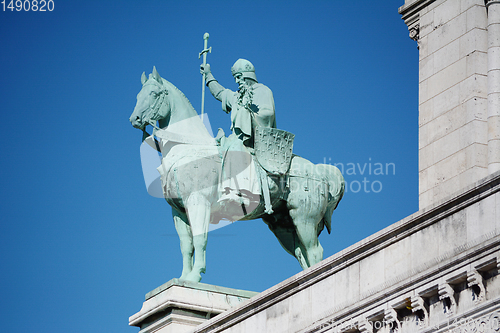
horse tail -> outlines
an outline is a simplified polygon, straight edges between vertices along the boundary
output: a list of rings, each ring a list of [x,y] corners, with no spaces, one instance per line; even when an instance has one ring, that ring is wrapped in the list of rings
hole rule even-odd
[[[344,193],[345,187],[345,181],[340,171],[337,167],[330,165],[320,164],[316,166],[323,178],[327,181],[328,185],[328,201],[326,210],[321,222],[326,227],[329,234],[331,233],[331,222],[333,211],[337,208],[338,204],[342,198]]]

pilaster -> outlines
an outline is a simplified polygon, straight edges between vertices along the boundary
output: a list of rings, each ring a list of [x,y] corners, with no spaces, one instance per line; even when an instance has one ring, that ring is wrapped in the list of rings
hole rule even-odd
[[[496,144],[496,134],[492,134],[495,139],[488,139],[488,133],[495,133],[489,128],[488,99],[489,76],[488,67],[489,56],[488,45],[488,19],[484,0],[407,0],[399,11],[408,27],[411,38],[417,41],[419,56],[419,205],[421,209],[454,193],[488,175],[488,157],[493,155],[487,151]]]
[[[488,33],[488,169],[490,173],[500,170],[500,0],[485,0],[486,4],[488,16],[488,23],[487,27]]]

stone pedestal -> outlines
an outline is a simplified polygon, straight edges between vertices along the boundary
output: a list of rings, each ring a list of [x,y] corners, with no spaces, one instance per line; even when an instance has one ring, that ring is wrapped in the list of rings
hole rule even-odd
[[[155,332],[158,333],[168,333],[173,332],[177,333],[188,332],[205,321],[219,314],[244,302],[258,293],[254,292],[238,290],[205,284],[173,279],[163,285],[146,294],[146,299],[140,311],[129,318],[129,325],[140,327],[139,333]]]

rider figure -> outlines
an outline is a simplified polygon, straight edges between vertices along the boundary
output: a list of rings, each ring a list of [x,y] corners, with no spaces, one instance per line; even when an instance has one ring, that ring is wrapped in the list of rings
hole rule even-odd
[[[227,113],[231,113],[231,129],[233,133],[228,138],[224,138],[221,129],[218,136],[225,158],[223,164],[223,176],[221,186],[221,195],[219,201],[237,202],[243,207],[244,215],[251,212],[260,201],[261,187],[261,182],[266,180],[266,184],[262,183],[267,189],[267,181],[264,176],[259,177],[252,157],[248,152],[253,153],[254,144],[255,126],[276,128],[274,99],[271,90],[265,85],[258,83],[255,73],[255,68],[248,60],[238,59],[231,68],[232,75],[239,87],[237,93],[225,88],[212,75],[209,64],[201,65],[200,73],[205,74],[206,83],[214,97],[222,103],[222,109]]]
[[[223,87],[214,77],[211,72],[209,64],[201,65],[201,73],[206,75],[206,83],[214,97],[218,100],[222,102],[222,109],[227,113],[231,113],[231,130],[243,143],[246,147],[253,148],[254,140],[254,130],[256,126],[276,128],[275,111],[274,100],[272,92],[268,87],[258,82],[255,73],[255,69],[253,65],[250,61],[243,59],[238,59],[234,64],[231,69],[232,74],[239,87],[237,93]]]

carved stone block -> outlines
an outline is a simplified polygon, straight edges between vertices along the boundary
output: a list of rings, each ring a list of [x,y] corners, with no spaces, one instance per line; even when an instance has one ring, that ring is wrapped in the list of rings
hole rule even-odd
[[[475,270],[474,270],[467,272],[467,284],[469,288],[472,288],[473,298],[474,303],[478,303],[482,302],[485,298],[485,287],[483,282],[483,278],[480,273]]]
[[[438,289],[439,299],[444,301],[444,310],[448,315],[452,315],[456,310],[456,305],[457,307],[456,301],[454,295],[455,292],[451,285],[447,283],[443,283],[438,286]]]
[[[358,329],[360,332],[361,333],[373,333],[373,327],[371,323],[368,320],[364,319],[365,320],[361,320],[358,325]]]
[[[401,323],[399,322],[396,310],[393,308],[389,308],[384,311],[384,320],[386,323],[386,325],[388,325],[393,329],[399,331],[401,331]]]
[[[411,297],[411,304],[412,312],[415,313],[419,311],[423,314],[423,318],[420,318],[423,324],[425,327],[428,323],[429,314],[428,311],[425,306],[425,300],[421,297],[417,295]]]

